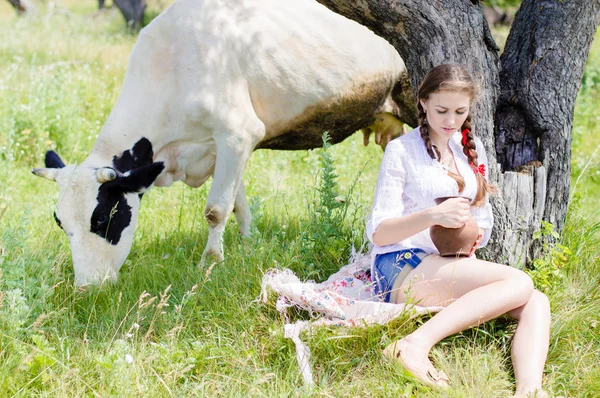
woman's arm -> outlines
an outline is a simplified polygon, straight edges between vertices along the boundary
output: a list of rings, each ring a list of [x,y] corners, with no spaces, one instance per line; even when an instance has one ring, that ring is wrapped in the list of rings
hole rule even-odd
[[[379,245],[374,241],[374,234],[380,224],[386,220],[401,218],[404,209],[403,196],[406,173],[402,159],[410,156],[410,151],[405,151],[403,143],[393,139],[386,147],[385,152],[380,167],[377,185],[371,213],[366,225],[366,235],[375,245]]]
[[[384,246],[402,241],[434,225],[431,209],[425,209],[425,210],[405,216],[397,218],[387,219],[381,222],[373,235],[373,243],[378,246]]]
[[[406,239],[434,225],[441,225],[448,228],[458,228],[468,221],[470,208],[468,199],[462,198],[453,198],[443,202],[439,205],[405,216],[385,219],[379,225],[373,234],[372,242],[378,246],[383,246],[396,243]]]

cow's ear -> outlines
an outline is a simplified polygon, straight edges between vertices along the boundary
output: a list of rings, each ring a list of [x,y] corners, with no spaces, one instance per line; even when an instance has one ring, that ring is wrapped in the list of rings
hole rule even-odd
[[[163,162],[156,162],[146,166],[137,168],[127,173],[123,176],[118,178],[113,182],[126,193],[133,192],[142,193],[150,187],[163,170],[165,166]]]
[[[32,173],[37,176],[45,178],[54,181],[56,181],[57,175],[60,169],[56,168],[34,168],[33,170],[32,168]]]
[[[57,169],[65,167],[64,163],[57,154],[53,151],[47,151],[45,157],[45,162],[46,168],[55,168]]]
[[[45,162],[46,168],[38,168],[32,169],[32,173],[36,175],[50,180],[55,181],[60,168],[66,167],[64,163],[60,158],[54,151],[47,151],[45,157]]]

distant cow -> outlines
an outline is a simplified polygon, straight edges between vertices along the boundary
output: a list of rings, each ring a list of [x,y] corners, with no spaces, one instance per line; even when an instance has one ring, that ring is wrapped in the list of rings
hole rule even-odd
[[[72,252],[76,285],[83,285],[115,278],[130,250],[142,194],[153,185],[168,186],[177,180],[198,188],[212,175],[213,181],[204,210],[209,228],[208,242],[201,259],[223,259],[222,237],[228,215],[234,210],[242,235],[248,235],[251,217],[242,182],[242,175],[251,152],[258,148],[285,149],[308,149],[322,146],[322,132],[329,131],[334,144],[375,121],[375,115],[392,107],[390,92],[406,68],[394,48],[364,27],[332,12],[312,0],[178,0],[141,32],[131,56],[120,95],[89,156],[79,165],[65,165],[53,151],[46,154],[46,168],[32,170],[34,174],[56,181],[60,191],[54,218],[68,235]],[[379,118],[378,129],[387,129],[389,117]]]

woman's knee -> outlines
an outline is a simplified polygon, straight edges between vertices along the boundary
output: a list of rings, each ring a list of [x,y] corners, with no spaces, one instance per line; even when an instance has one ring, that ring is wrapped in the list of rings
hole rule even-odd
[[[534,290],[529,301],[528,302],[528,306],[531,306],[533,310],[539,313],[550,314],[550,303],[548,297],[542,292],[538,290]]]
[[[550,319],[550,304],[546,295],[538,290],[534,290],[531,295],[530,299],[523,305],[509,312],[508,315],[514,319],[519,320],[519,321],[524,317],[528,319],[536,319],[535,323],[545,322],[549,327]]]
[[[530,276],[524,272],[516,269],[515,269],[507,279],[511,281],[511,287],[515,294],[515,299],[520,302],[521,305],[528,303],[531,299],[535,290],[533,282]],[[541,300],[541,298],[539,299],[536,298],[536,300]],[[540,291],[539,293],[543,295]]]

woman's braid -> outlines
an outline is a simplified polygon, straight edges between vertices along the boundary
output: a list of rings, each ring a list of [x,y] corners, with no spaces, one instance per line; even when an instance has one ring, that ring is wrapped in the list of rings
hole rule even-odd
[[[495,188],[488,184],[482,173],[476,171],[479,165],[474,137],[471,131],[471,116],[469,115],[461,127],[461,132],[467,130],[466,136],[460,140],[463,145],[463,152],[466,156],[469,164],[473,171],[474,171],[477,182],[478,189],[473,203],[474,206],[478,206],[483,205],[486,193],[491,193],[495,192]]]
[[[463,142],[463,152],[466,156],[468,160],[470,166],[474,169],[478,166],[478,156],[476,150],[476,146],[473,135],[471,131],[471,116],[469,115],[463,124],[461,128],[461,132],[465,130],[469,131],[468,132],[466,138],[466,142]]]
[[[420,128],[420,132],[421,136],[426,146],[428,153],[432,159],[440,159],[440,155],[439,151],[436,146],[434,146],[430,138],[428,129],[428,125],[425,112],[421,104],[418,102],[418,107]]]

